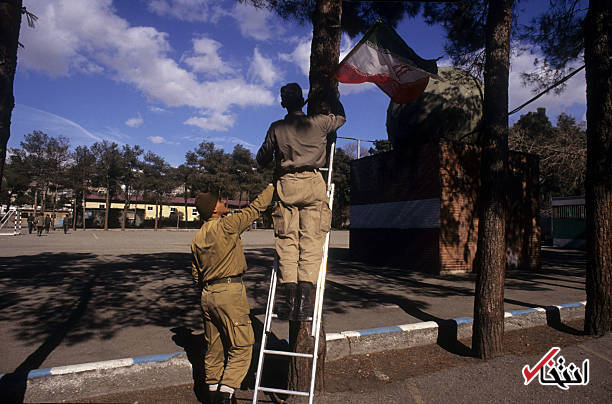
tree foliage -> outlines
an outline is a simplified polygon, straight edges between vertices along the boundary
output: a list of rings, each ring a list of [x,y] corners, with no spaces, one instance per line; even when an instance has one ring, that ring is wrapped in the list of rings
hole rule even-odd
[[[555,128],[546,116],[543,109],[539,109],[537,113],[531,112],[522,116],[511,128],[509,138],[509,145],[511,149],[538,155],[540,159],[540,193],[542,200],[545,204],[553,196],[583,195],[586,170],[586,132],[584,127],[576,123],[575,118],[562,113],[558,118]]]

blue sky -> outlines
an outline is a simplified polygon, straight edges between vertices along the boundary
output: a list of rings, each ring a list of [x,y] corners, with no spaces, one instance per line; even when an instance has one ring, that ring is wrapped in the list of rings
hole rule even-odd
[[[163,156],[174,166],[183,162],[185,153],[206,139],[229,152],[239,143],[256,153],[271,122],[285,116],[279,101],[279,87],[288,82],[298,82],[307,92],[310,46],[312,27],[284,21],[269,12],[228,0],[25,0],[24,5],[39,17],[35,29],[22,22],[20,41],[25,47],[19,50],[17,71],[14,87],[16,106],[13,112],[9,147],[18,147],[25,134],[39,129],[53,136],[65,135],[73,146],[86,145],[105,139],[122,144],[138,145]],[[366,139],[386,139],[385,119],[389,98],[372,84],[341,85],[341,98],[347,113],[347,123],[338,135]],[[400,22],[397,31],[420,56],[427,59],[443,57],[439,65],[450,65],[444,51],[444,32],[438,27],[429,27],[418,17]],[[524,109],[521,114],[544,106],[553,124],[560,112],[567,112],[579,121],[585,120],[586,103],[584,72],[569,80],[567,89],[561,96],[547,95]],[[533,95],[530,89],[522,86],[519,74],[533,69],[534,54],[513,55],[509,107],[514,108]],[[342,37],[342,55],[346,54],[360,38]],[[532,13],[546,1],[521,1],[521,7]],[[511,122],[519,118],[520,113],[511,117]]]

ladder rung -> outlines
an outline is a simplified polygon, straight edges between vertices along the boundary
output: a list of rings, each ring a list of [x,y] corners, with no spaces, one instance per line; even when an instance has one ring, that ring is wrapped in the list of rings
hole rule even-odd
[[[282,394],[295,395],[309,397],[309,392],[304,392],[288,390],[272,388],[263,387],[259,387],[258,390],[260,391],[274,393]]]
[[[312,358],[314,354],[300,353],[287,351],[283,351],[273,350],[264,349],[264,354],[272,354],[286,356],[297,357]]]

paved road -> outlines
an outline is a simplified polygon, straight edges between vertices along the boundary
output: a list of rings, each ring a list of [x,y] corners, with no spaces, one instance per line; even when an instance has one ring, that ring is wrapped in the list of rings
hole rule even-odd
[[[191,284],[189,246],[193,231],[88,231],[64,233],[57,231],[39,238],[34,235],[2,236],[0,246],[0,373],[81,363],[86,362],[182,351],[184,347],[175,343],[176,337],[190,331],[201,340],[202,329],[197,294]],[[327,333],[468,316],[472,314],[474,277],[470,275],[436,277],[395,268],[367,266],[351,261],[348,251],[348,232],[332,232],[329,270],[325,306],[325,325]],[[505,309],[509,311],[537,306],[566,303],[585,300],[584,283],[584,256],[581,252],[545,250],[542,270],[536,273],[510,272],[506,278]],[[243,237],[250,269],[245,277],[253,314],[261,321],[266,302],[273,249],[272,231],[258,230],[245,233]],[[276,338],[286,338],[286,324],[273,328]]]

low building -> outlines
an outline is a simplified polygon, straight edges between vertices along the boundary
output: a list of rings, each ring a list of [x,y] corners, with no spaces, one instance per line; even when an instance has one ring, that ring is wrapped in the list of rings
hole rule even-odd
[[[585,199],[584,195],[574,197],[552,197],[552,232],[553,246],[567,248],[571,248],[582,249],[586,248],[586,222]]]
[[[178,218],[179,221],[196,222],[200,219],[195,204],[195,198],[189,198],[185,201],[184,197],[172,197],[164,198],[158,207],[155,202],[138,195],[131,198],[126,216],[129,226],[140,227],[146,221],[155,220],[157,210],[157,217],[161,219]],[[106,207],[106,195],[98,193],[86,195],[86,219],[94,220],[94,217],[99,217],[104,214]],[[121,217],[125,204],[125,196],[121,194],[114,196],[110,204],[111,216],[115,220]],[[228,207],[232,210],[236,210],[244,207],[249,203],[246,201],[228,200]]]

